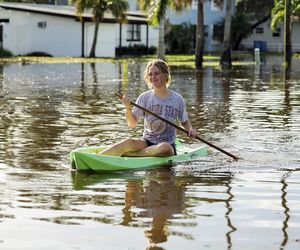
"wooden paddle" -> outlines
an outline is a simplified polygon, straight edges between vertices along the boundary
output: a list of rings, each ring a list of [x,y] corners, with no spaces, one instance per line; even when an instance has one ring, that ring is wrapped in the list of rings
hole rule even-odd
[[[190,132],[188,131],[182,127],[178,126],[178,125],[171,122],[164,118],[141,106],[131,101],[130,104],[157,118],[166,123],[187,134]],[[240,159],[236,156],[215,145],[209,142],[198,136],[195,137],[195,138],[200,141],[210,146],[227,155],[233,158],[235,160],[236,160]],[[121,100],[122,100],[123,96],[120,94],[119,93],[115,93],[116,96]]]

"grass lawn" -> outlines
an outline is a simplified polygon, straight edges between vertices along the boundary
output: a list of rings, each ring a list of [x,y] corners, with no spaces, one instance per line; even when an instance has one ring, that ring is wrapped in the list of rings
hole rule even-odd
[[[23,64],[40,63],[85,63],[110,62],[125,62],[123,61],[132,62],[146,62],[151,59],[155,58],[155,55],[150,55],[146,56],[134,57],[110,58],[92,58],[70,57],[38,57],[30,56],[10,57],[0,58],[0,63],[19,63]],[[166,55],[166,60],[170,66],[183,66],[188,67],[195,68],[195,55]],[[232,63],[233,66],[238,65],[249,65],[254,64],[253,57],[250,53],[244,54],[232,55],[233,59]],[[207,54],[203,58],[203,67],[210,66],[219,67],[220,56]]]

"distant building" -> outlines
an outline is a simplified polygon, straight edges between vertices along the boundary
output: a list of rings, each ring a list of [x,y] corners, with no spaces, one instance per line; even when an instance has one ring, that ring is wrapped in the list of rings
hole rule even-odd
[[[36,52],[41,52],[49,54],[53,56],[60,56],[85,57],[89,55],[94,35],[94,25],[91,12],[85,12],[82,16],[82,21],[79,20],[75,13],[75,7],[71,6],[56,5],[13,3],[0,3],[0,45],[5,49],[9,50],[15,55],[25,55]],[[147,18],[145,14],[139,11],[127,11],[127,23],[121,25],[111,14],[106,14],[104,20],[100,23],[96,53],[96,57],[114,57],[122,52],[123,47],[136,45],[148,47],[157,45],[158,35],[157,29],[148,26]],[[65,2],[57,0],[57,2],[66,3]]]
[[[271,25],[271,19],[261,24],[253,30],[252,35],[247,38],[243,39],[241,43],[241,49],[250,50],[254,48],[259,48],[263,52],[283,52],[284,48],[284,28],[282,24],[277,25],[277,30],[272,32]],[[292,35],[291,39],[292,43],[292,52],[300,52],[300,21],[295,21],[292,26]]]
[[[205,44],[204,51],[211,52],[216,51],[220,51],[222,46],[221,42],[215,39],[214,33],[216,24],[225,18],[226,14],[226,4],[227,0],[210,0],[208,1],[204,1],[203,12],[204,10],[204,26]],[[191,6],[185,10],[178,12],[169,9],[167,12],[167,18],[170,24],[175,25],[179,25],[185,23],[190,24],[196,27],[197,23],[197,8],[198,0],[193,0]],[[137,0],[129,0],[130,5],[132,10],[138,10]],[[233,5],[233,11],[234,9],[234,3]],[[195,38],[196,40],[196,33]],[[195,46],[195,40],[194,43]]]
[[[247,38],[243,39],[241,42],[240,48],[246,50],[252,50],[256,47],[261,49],[263,51],[282,52],[284,44],[284,30],[283,25],[278,25],[278,28],[276,32],[271,30],[271,20],[266,21],[253,30],[253,34]],[[220,51],[222,47],[222,43],[215,38],[215,29],[217,24],[221,21],[225,19],[226,13],[226,8],[227,0],[206,0],[204,3],[204,32],[205,38],[204,51],[209,52]],[[197,22],[197,6],[198,0],[192,0],[192,6],[181,12],[176,12],[168,9],[167,18],[172,25],[178,25],[186,23],[196,26]],[[292,24],[292,52],[300,52],[300,24],[299,19]],[[138,10],[137,0],[129,0],[130,5],[132,10]],[[234,3],[233,5],[233,16],[235,12]]]
[[[209,52],[220,51],[222,47],[222,43],[216,39],[216,36],[214,35],[216,26],[219,22],[225,19],[226,13],[226,4],[227,0],[211,0],[207,1],[204,1],[203,7],[204,17],[204,51]],[[168,11],[168,18],[170,23],[176,25],[184,23],[189,23],[195,26],[197,25],[197,8],[198,0],[193,0],[192,4],[190,8],[182,12]],[[233,14],[234,12],[234,3],[233,5]],[[196,40],[196,33],[195,38]]]

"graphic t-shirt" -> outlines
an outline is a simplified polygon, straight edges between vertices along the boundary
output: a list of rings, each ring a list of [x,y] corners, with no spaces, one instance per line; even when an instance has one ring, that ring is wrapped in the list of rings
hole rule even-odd
[[[174,91],[170,90],[170,96],[166,98],[162,99],[154,95],[153,89],[143,93],[138,97],[136,103],[139,105],[168,120],[173,123],[176,123],[177,120],[184,122],[188,120],[185,102],[181,95]],[[174,143],[176,136],[176,129],[172,126],[166,123],[136,107],[133,107],[133,114],[137,119],[144,118],[144,128],[143,137],[151,142],[155,144],[162,142]]]

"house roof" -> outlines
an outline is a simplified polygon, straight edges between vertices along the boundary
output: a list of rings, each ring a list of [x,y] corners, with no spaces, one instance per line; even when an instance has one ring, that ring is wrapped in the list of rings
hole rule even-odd
[[[76,14],[76,10],[74,6],[55,5],[39,4],[17,3],[6,3],[0,2],[0,8],[10,10],[20,11],[27,12],[42,14],[56,16],[68,18],[78,19],[78,16]],[[126,11],[127,22],[137,24],[148,24],[147,16],[145,13],[138,11]],[[119,21],[110,13],[105,13],[104,18],[102,22],[115,23]],[[86,10],[82,15],[82,19],[85,21],[93,21],[93,16],[91,10]]]

